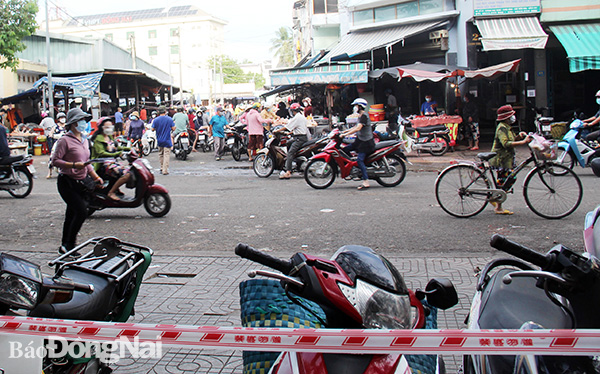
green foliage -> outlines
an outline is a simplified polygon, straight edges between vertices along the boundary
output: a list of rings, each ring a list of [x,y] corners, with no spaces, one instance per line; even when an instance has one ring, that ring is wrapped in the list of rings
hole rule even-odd
[[[0,57],[2,57],[0,64],[0,69],[7,68],[16,71],[19,61],[15,54],[26,49],[26,45],[22,42],[23,38],[29,36],[35,31],[37,26],[35,18],[38,8],[35,0],[0,0]]]
[[[272,46],[269,50],[277,52],[274,54],[279,57],[278,67],[288,67],[294,65],[294,53],[292,32],[289,27],[281,27],[277,30],[275,38],[271,39]]]
[[[262,75],[254,73],[245,73],[240,67],[238,62],[228,56],[222,55],[220,56],[214,56],[209,59],[209,66],[216,74],[220,74],[222,64],[223,80],[225,84],[240,83],[248,83],[254,81],[256,89],[258,89],[263,87],[265,83],[265,79]],[[249,63],[247,59],[244,63]]]

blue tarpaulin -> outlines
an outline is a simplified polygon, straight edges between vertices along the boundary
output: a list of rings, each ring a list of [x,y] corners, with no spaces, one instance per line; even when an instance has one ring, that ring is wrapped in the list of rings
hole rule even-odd
[[[57,87],[67,87],[73,89],[73,96],[80,97],[90,98],[96,95],[100,81],[104,73],[93,73],[84,75],[69,77],[53,77],[52,80],[53,90]],[[48,77],[43,77],[34,83],[34,88],[38,88],[41,84],[48,84]]]

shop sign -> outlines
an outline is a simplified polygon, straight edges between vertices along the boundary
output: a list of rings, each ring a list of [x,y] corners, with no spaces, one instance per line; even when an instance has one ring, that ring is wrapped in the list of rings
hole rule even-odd
[[[541,12],[540,0],[474,0],[474,16],[487,16],[510,15],[522,14],[539,13]]]

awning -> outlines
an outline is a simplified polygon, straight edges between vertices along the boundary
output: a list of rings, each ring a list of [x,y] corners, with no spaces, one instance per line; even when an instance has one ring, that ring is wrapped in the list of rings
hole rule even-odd
[[[361,31],[355,31],[345,35],[342,39],[323,59],[333,61],[352,57],[378,48],[389,47],[407,38],[442,26],[447,23],[447,20],[432,21],[373,30]]]
[[[52,89],[54,89],[58,86],[71,88],[73,91],[73,96],[91,98],[97,93],[97,88],[104,73],[93,73],[84,75],[69,77],[52,77]],[[48,77],[43,77],[34,83],[34,88],[38,88],[40,85],[44,84],[48,85]]]
[[[600,69],[600,23],[592,24],[567,25],[557,26],[550,26],[551,30],[556,36],[565,49],[567,53],[569,61],[569,67],[571,72],[577,72],[585,70]]]
[[[518,69],[521,59],[516,60],[484,68],[473,70],[468,70],[457,67],[450,71],[448,66],[438,65],[420,64],[415,64],[382,69],[377,69],[369,73],[370,78],[379,78],[384,74],[388,74],[400,81],[402,78],[411,78],[418,82],[426,80],[436,82],[453,77],[462,77],[472,79],[486,78],[491,79],[496,77],[501,74],[510,72],[514,72]],[[422,65],[422,69],[418,66]],[[431,71],[435,69],[438,71]]]
[[[357,63],[335,64],[292,69],[272,70],[270,74],[272,85],[297,85],[306,83],[323,84],[337,83],[339,84],[364,83],[368,82],[368,76],[369,66],[368,62],[355,62]]]
[[[512,18],[477,19],[475,23],[482,35],[481,40],[484,51],[533,48],[538,49],[544,49],[547,41],[548,36],[543,30],[537,17],[515,17]]]
[[[16,104],[17,103],[25,99],[36,96],[41,96],[42,94],[35,88],[33,88],[18,94],[9,97],[1,98],[0,101],[0,105]]]

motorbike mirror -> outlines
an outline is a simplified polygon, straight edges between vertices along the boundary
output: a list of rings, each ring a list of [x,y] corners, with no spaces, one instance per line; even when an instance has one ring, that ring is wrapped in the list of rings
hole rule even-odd
[[[120,253],[121,247],[121,243],[119,239],[114,237],[105,237],[98,241],[94,247],[93,252],[95,257],[101,257],[106,256],[106,259],[110,259],[116,257]]]
[[[451,281],[445,278],[434,278],[429,281],[426,287],[425,291],[417,290],[416,293],[417,298],[422,299],[426,297],[429,304],[443,310],[450,308],[458,303],[458,298],[456,290]]]

